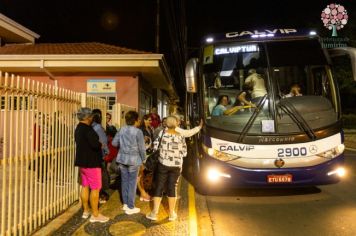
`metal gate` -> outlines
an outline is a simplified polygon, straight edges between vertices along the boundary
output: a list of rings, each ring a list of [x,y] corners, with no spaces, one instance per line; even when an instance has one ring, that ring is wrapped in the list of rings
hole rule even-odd
[[[18,77],[0,72],[0,188],[1,192],[0,197],[0,220],[1,224],[0,235],[28,235],[46,222],[65,210],[79,198],[79,187],[77,183],[78,171],[74,166],[75,149],[74,130],[77,123],[76,112],[84,102],[91,108],[100,108],[105,113],[105,101],[97,97],[85,96],[79,93]]]

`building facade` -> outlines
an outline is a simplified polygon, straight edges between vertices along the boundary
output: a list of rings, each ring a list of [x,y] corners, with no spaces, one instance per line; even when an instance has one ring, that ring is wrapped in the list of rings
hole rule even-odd
[[[0,14],[0,36],[2,44],[0,48],[0,71],[11,73],[38,81],[80,92],[105,98],[107,102],[107,110],[111,111],[115,103],[124,104],[135,108],[142,115],[147,114],[152,106],[157,106],[160,116],[167,116],[170,106],[175,104],[178,99],[173,83],[173,79],[170,73],[163,54],[159,54],[94,42],[74,43],[50,43],[36,44],[34,40],[40,36]]]

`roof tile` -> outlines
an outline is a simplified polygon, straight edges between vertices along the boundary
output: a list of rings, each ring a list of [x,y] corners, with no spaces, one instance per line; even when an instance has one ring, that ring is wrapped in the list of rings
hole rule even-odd
[[[32,44],[11,44],[0,47],[0,55],[38,55],[71,54],[133,54],[147,54],[151,52],[140,51],[133,49],[100,43],[94,42],[89,42],[87,43],[54,43]]]

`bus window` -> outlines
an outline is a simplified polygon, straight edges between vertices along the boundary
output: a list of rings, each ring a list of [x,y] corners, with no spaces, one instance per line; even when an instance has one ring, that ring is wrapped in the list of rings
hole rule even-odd
[[[278,103],[279,112],[278,121],[279,133],[298,132],[302,132],[300,128],[300,122],[306,122],[306,125],[313,129],[321,128],[332,124],[336,122],[338,118],[335,106],[336,94],[333,94],[331,88],[332,84],[327,72],[328,67],[324,66],[294,66],[274,67],[272,75],[274,80],[278,81],[279,92],[281,101]],[[299,95],[296,95],[294,89],[299,86]],[[303,119],[298,118],[300,115]]]
[[[268,92],[267,83],[267,68],[264,50],[260,44],[258,50],[249,52],[223,53],[226,47],[230,47],[231,51],[235,50],[239,47],[236,43],[232,45],[217,46],[214,48],[222,48],[219,54],[215,54],[210,63],[203,66],[203,80],[202,84],[204,89],[204,106],[207,125],[232,131],[241,132],[253,114],[260,99]],[[268,102],[263,107],[263,111],[259,113],[255,123],[249,132],[257,133],[261,133],[261,124],[260,120],[270,116]]]
[[[315,82],[314,87],[314,94],[320,96],[326,97],[331,100],[330,80],[327,75],[324,67],[315,67],[311,69],[312,75],[314,79]]]
[[[299,86],[299,95],[310,96],[321,96],[326,98],[332,102],[331,84],[329,76],[327,75],[325,66],[285,66],[283,67],[274,67],[272,70],[272,78],[278,82],[279,94],[281,98],[288,98],[296,96],[293,92],[293,87]]]

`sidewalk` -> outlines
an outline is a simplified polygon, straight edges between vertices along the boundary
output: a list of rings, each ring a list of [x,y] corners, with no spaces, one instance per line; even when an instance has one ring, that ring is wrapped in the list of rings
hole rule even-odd
[[[141,209],[141,213],[130,215],[126,215],[122,209],[122,205],[119,199],[119,194],[117,190],[113,191],[107,203],[101,205],[100,208],[101,213],[111,218],[110,221],[106,223],[90,223],[88,219],[81,219],[82,211],[79,202],[73,206],[63,214],[35,233],[34,235],[127,235],[188,235],[188,208],[187,183],[182,177],[178,188],[180,193],[176,208],[178,215],[178,219],[172,222],[168,221],[168,203],[166,197],[163,197],[158,216],[158,221],[151,221],[145,217],[152,207],[153,202],[141,202],[137,196],[135,205]]]
[[[178,220],[173,222],[168,221],[168,208],[167,199],[163,198],[158,217],[158,221],[154,222],[146,219],[145,215],[149,212],[152,207],[152,202],[141,202],[136,197],[136,206],[142,209],[140,213],[132,215],[126,215],[122,209],[122,205],[119,199],[119,194],[117,190],[113,190],[108,202],[100,206],[100,211],[112,220],[104,224],[98,223],[91,223],[87,220],[81,218],[82,212],[79,202],[75,204],[61,215],[57,217],[40,230],[33,234],[37,236],[48,235],[134,235],[189,235],[189,210],[188,183],[182,176],[178,189],[178,194],[180,197],[177,202],[177,206]],[[345,145],[347,149],[356,151],[356,130],[345,130]],[[213,234],[205,229],[199,228],[199,232],[206,232],[208,236]],[[199,204],[202,200],[198,195],[196,199],[199,213]],[[198,221],[206,220],[205,215],[199,215]]]

